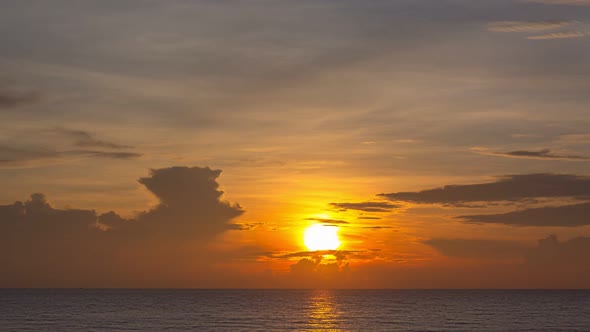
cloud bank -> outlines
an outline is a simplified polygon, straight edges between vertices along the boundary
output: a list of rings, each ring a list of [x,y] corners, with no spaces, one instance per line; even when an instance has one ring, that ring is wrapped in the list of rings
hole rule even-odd
[[[192,269],[210,259],[202,249],[213,238],[225,231],[236,228],[233,219],[244,212],[241,206],[224,201],[217,180],[222,171],[196,167],[171,167],[153,170],[149,176],[138,179],[159,200],[159,204],[131,219],[124,219],[113,211],[98,215],[94,210],[58,209],[52,206],[42,194],[33,194],[28,201],[0,206],[0,265],[5,272],[0,277],[0,284],[8,286],[29,285],[82,285],[98,286],[105,282],[115,284],[138,278],[138,274],[150,272],[138,284],[148,285],[157,281],[170,283],[177,277],[190,275],[197,279]]]

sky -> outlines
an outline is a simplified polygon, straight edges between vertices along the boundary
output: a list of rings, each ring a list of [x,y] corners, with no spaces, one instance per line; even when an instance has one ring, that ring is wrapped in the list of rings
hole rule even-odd
[[[590,288],[590,23],[590,0],[340,0],[66,1],[5,0],[0,19],[0,287],[321,288]],[[338,232],[340,247],[315,252],[304,244],[305,228],[318,224]]]

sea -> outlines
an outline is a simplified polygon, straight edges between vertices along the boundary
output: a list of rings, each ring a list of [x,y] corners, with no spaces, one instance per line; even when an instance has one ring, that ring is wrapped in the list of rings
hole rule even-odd
[[[179,289],[172,290],[70,289],[0,289],[0,331],[257,331],[590,331],[590,290],[319,290],[225,289],[221,290]]]

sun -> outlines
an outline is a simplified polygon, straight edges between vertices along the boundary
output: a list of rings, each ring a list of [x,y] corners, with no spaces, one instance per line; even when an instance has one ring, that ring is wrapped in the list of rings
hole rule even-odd
[[[315,224],[305,229],[304,234],[304,243],[307,248],[311,251],[322,250],[334,250],[338,248],[341,244],[338,236],[338,227],[334,226],[327,226],[319,224]]]

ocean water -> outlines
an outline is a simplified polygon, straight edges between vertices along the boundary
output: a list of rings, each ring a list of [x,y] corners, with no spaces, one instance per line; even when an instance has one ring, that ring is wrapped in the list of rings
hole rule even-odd
[[[0,289],[0,331],[252,331],[312,331],[317,330],[332,331],[590,331],[590,291],[574,290],[102,290],[26,289],[16,290]]]

